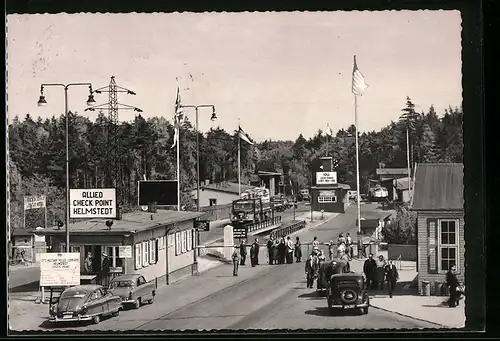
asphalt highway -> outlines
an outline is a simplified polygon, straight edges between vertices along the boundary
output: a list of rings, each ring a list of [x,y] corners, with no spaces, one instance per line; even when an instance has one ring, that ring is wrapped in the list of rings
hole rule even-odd
[[[138,310],[128,310],[121,312],[119,316],[103,320],[100,324],[68,328],[82,330],[171,330],[256,329],[347,329],[408,328],[436,328],[433,324],[420,321],[370,307],[368,315],[360,315],[342,312],[332,317],[328,313],[326,298],[318,296],[314,289],[307,289],[305,283],[304,262],[284,265],[268,265],[264,247],[260,257],[260,265],[254,268],[249,266],[241,267],[239,276],[232,276],[232,265],[221,265],[197,276],[191,277],[158,290],[155,302],[151,305],[145,305]],[[356,216],[355,207],[350,207],[345,215],[340,215],[314,228],[300,232],[300,239],[306,242],[311,241],[314,235],[324,242],[337,237],[339,232],[352,230],[351,222]],[[365,211],[374,207],[366,205]]]

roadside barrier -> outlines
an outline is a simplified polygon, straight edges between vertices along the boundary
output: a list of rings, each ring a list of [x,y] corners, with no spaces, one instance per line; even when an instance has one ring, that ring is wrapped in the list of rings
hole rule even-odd
[[[275,217],[258,222],[253,223],[246,225],[244,225],[247,229],[248,232],[252,232],[255,231],[274,225],[281,223],[281,216],[275,216]]]
[[[274,238],[275,239],[283,237],[285,237],[299,230],[304,228],[306,226],[306,222],[304,221],[299,221],[291,224],[287,226],[280,227],[270,233],[270,237]]]

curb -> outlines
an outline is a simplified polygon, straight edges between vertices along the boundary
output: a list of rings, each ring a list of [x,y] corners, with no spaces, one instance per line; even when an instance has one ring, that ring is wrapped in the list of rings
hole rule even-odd
[[[376,306],[371,303],[370,302],[370,306],[373,308],[387,312],[393,313],[401,316],[413,319],[419,321],[428,323],[433,324],[442,328],[455,329],[462,329],[457,327],[452,327],[444,325],[431,321],[419,318],[406,314],[405,314]]]

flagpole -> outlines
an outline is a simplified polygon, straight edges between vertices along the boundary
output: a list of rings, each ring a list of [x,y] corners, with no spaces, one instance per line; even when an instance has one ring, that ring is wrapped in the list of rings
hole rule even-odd
[[[176,143],[177,163],[177,179],[178,185],[177,190],[178,210],[179,211],[181,211],[181,207],[180,182],[180,150],[179,146],[180,142],[180,127],[178,127],[177,139]],[[196,199],[199,201],[199,198]]]
[[[326,142],[326,155],[328,158],[329,144],[329,135],[327,131]]]
[[[355,123],[356,136],[355,136],[356,158],[356,167],[357,189],[357,209],[358,231],[360,235],[362,231],[361,228],[361,221],[360,198],[360,177],[359,156],[358,125],[358,120],[357,107],[358,107],[357,100],[357,95],[354,95],[354,99]]]
[[[410,154],[409,131],[409,127],[407,127],[406,135],[407,143],[407,164],[408,178],[409,188],[410,200],[412,195],[411,190],[411,178],[410,159]]]
[[[238,185],[239,197],[241,194],[241,152],[240,148],[241,144],[240,127],[240,120],[238,117]]]

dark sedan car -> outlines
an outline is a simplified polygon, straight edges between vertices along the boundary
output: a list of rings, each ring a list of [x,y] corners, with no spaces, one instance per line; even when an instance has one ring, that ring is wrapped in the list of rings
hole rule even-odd
[[[122,306],[121,298],[108,292],[101,285],[79,285],[67,289],[63,291],[57,302],[50,307],[50,316],[49,321],[54,323],[65,322],[69,322],[92,321],[96,324],[100,322],[101,317],[110,315],[117,316]]]
[[[336,309],[350,309],[348,310],[359,309],[361,313],[366,314],[368,313],[369,303],[369,296],[365,289],[364,276],[361,274],[350,272],[352,273],[342,273],[331,276],[327,300],[330,314],[334,314]]]

